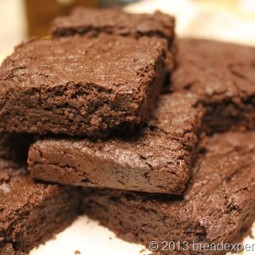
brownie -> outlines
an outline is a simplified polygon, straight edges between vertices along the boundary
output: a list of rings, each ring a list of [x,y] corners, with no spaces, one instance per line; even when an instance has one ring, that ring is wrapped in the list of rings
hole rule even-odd
[[[199,131],[201,117],[203,110],[198,107],[194,108],[193,105],[196,100],[192,95],[175,93],[162,95],[159,104],[147,126],[130,136],[105,140],[93,140],[77,138],[68,139],[68,138],[61,139],[51,138],[38,141],[30,147],[28,163],[30,172],[34,178],[64,184],[97,187],[104,187],[118,189],[158,193],[181,194],[185,188],[189,178],[189,171],[196,154],[197,135]]]
[[[29,157],[30,170],[33,177],[44,180],[60,183],[138,191],[158,193],[181,194],[188,181],[188,170],[195,158],[194,150],[196,142],[191,143],[183,142],[179,147],[180,135],[193,135],[192,141],[198,141],[197,136],[203,136],[204,131],[209,134],[230,129],[255,129],[255,110],[254,99],[255,87],[252,81],[252,60],[255,61],[254,48],[232,45],[228,49],[227,44],[210,41],[184,39],[179,41],[178,67],[173,76],[171,89],[175,91],[172,95],[164,95],[162,101],[166,100],[170,111],[166,108],[159,105],[163,110],[164,117],[158,117],[158,112],[154,112],[154,119],[171,128],[171,139],[166,135],[164,130],[160,129],[160,133],[155,132],[155,128],[150,129],[150,137],[144,138],[144,133],[147,134],[147,128],[143,133],[128,139],[93,142],[85,140],[47,140],[36,143],[31,149]],[[238,62],[243,68],[239,70],[243,77],[250,77],[250,79],[239,79],[226,70],[228,61],[234,65]],[[164,144],[163,149],[172,151],[166,155],[161,154],[162,146],[158,147],[157,143]],[[192,97],[192,101],[179,103],[180,98]],[[186,120],[193,126],[187,129],[185,125]],[[184,169],[185,175],[180,175],[180,169]],[[169,178],[164,177],[167,171]],[[196,112],[196,117],[191,122],[190,118],[194,118]],[[221,63],[217,64],[218,58]]]
[[[195,245],[206,248],[206,244],[211,245],[211,249],[222,242],[232,244],[241,242],[244,234],[248,231],[255,217],[255,200],[254,196],[255,188],[255,133],[236,133],[231,132],[218,135],[208,140],[203,151],[193,170],[193,182],[186,191],[183,198],[176,196],[144,194],[140,193],[88,188],[84,190],[84,198],[83,209],[86,214],[99,221],[125,239],[141,243],[149,247],[151,240],[159,243],[158,251],[164,251],[168,254],[225,254],[226,250],[221,252],[220,249],[208,252],[199,248]],[[169,249],[164,247],[168,245]]]
[[[176,43],[175,36],[175,18],[159,11],[152,14],[133,14],[115,9],[95,9],[80,7],[78,7],[68,16],[57,17],[53,22],[51,28],[51,33],[53,37],[74,36],[72,35],[78,34],[84,36],[95,37],[101,34],[119,35],[121,36],[139,38],[144,36],[149,37],[154,37],[164,39],[167,41],[169,51],[166,53],[169,55],[166,61],[166,65],[170,73],[172,72],[175,66]],[[163,88],[168,88],[168,85]]]
[[[229,129],[247,129],[251,130],[255,128],[255,48],[227,43],[213,41],[189,39],[183,39],[178,41],[178,48],[177,61],[178,67],[172,77],[172,89],[175,91],[188,91],[194,93],[198,96],[198,102],[205,107],[206,111],[204,118],[204,128],[209,133],[217,131],[225,131]]]
[[[26,253],[19,252],[15,252],[14,248],[13,247],[10,243],[6,244],[2,243],[1,245],[0,243],[0,254],[3,255],[23,255]]]
[[[13,134],[3,133],[5,134],[0,134],[0,159],[5,159],[12,160],[18,163],[25,163],[27,160],[27,155],[30,144],[32,144],[35,140],[33,136],[26,134]]]
[[[110,133],[128,132],[138,125],[147,121],[155,107],[159,92],[167,75],[165,64],[167,45],[164,39],[142,37],[138,39],[119,36],[112,36],[104,34],[94,38],[90,38],[77,36],[52,39],[47,38],[31,40],[17,47],[14,53],[6,59],[0,69],[0,116],[1,120],[0,127],[0,132],[20,132],[43,134],[49,133],[75,135],[83,135],[95,137],[105,136]]]
[[[30,249],[46,241],[71,223],[75,218],[77,214],[77,210],[80,194],[75,188],[65,187],[40,183],[36,183],[28,174],[25,168],[21,168],[12,162],[0,159],[0,164],[0,250],[0,254],[23,254],[27,254]]]
[[[8,243],[7,244],[3,243],[1,244],[0,245],[0,254],[3,255],[25,255],[29,254],[27,252],[15,251],[15,250],[12,244]]]
[[[167,40],[169,45],[173,43],[175,36],[175,18],[159,11],[152,14],[133,14],[115,9],[95,9],[80,7],[78,7],[68,16],[57,17],[52,23],[51,30],[52,35],[56,37],[67,36],[78,34],[83,35],[96,36],[102,33],[105,33],[113,35],[130,36],[137,38],[144,36],[163,38]]]

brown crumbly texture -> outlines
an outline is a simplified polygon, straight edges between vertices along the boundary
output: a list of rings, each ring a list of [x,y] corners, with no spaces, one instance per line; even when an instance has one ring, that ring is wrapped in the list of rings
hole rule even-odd
[[[97,187],[104,187],[118,189],[160,193],[181,194],[185,188],[189,178],[189,171],[196,154],[197,135],[199,131],[201,117],[204,112],[198,108],[192,108],[197,99],[188,94],[184,95],[176,93],[162,95],[160,99],[159,106],[155,111],[153,117],[145,128],[131,137],[113,139],[91,141],[87,139],[53,139],[39,140],[30,148],[28,161],[30,173],[34,178],[64,184]]]
[[[62,36],[67,36],[76,34],[96,36],[101,33],[111,34],[125,36],[130,36],[138,38],[142,36],[157,37],[166,39],[170,46],[174,40],[175,34],[174,30],[175,26],[175,21],[174,17],[168,15],[158,11],[153,14],[133,14],[113,9],[94,9],[79,7],[74,10],[69,16],[57,17],[53,22],[51,30],[53,36],[59,37]]]
[[[33,248],[53,237],[56,233],[60,231],[70,224],[76,218],[80,194],[74,189],[67,187],[61,187],[56,185],[42,184],[37,183],[30,178],[25,169],[17,166],[13,163],[5,160],[0,160],[0,246],[0,254],[19,254],[26,253]]]
[[[170,150],[171,154],[167,153],[163,164],[162,149],[149,148],[149,153],[145,151],[147,140],[142,136],[134,137],[135,144],[132,140],[123,142],[117,141],[98,142],[94,143],[82,140],[80,141],[48,140],[40,142],[33,146],[30,152],[29,160],[31,173],[36,178],[44,180],[69,184],[104,187],[149,192],[157,192],[173,194],[181,194],[188,180],[187,176],[181,178],[179,169],[183,169],[187,172],[194,155],[193,146],[188,150],[189,156],[183,157],[183,146],[177,149],[175,142],[180,138],[173,131],[171,141],[161,134],[149,139],[156,143],[164,144],[165,151]],[[176,127],[174,123],[178,123],[179,119],[186,120],[194,127],[188,130],[188,134],[197,135],[197,130],[209,133],[231,129],[255,129],[255,114],[254,95],[255,87],[251,80],[253,74],[249,73],[255,68],[251,64],[255,61],[254,48],[232,45],[228,48],[228,44],[208,41],[194,40],[179,40],[180,51],[178,57],[179,66],[173,77],[173,90],[181,92],[169,96],[169,107],[173,115],[162,117],[164,110],[160,118],[165,125],[172,126],[172,132]],[[234,67],[239,63],[242,67],[239,71],[243,73],[243,79],[237,77],[227,69],[231,62]],[[178,94],[189,94],[193,94],[192,104],[178,103]],[[199,112],[195,122],[189,120],[190,108],[195,112]],[[164,180],[164,176],[169,164],[171,165],[170,179]],[[180,122],[181,132],[185,130],[184,122]],[[78,163],[72,158],[79,158]],[[162,143],[164,139],[169,141]],[[181,179],[182,186],[179,185]],[[157,111],[154,116],[158,115]],[[161,158],[160,162],[157,158]]]
[[[221,242],[228,243],[241,242],[244,234],[250,227],[255,217],[255,200],[254,196],[255,188],[255,133],[235,133],[229,132],[212,138],[207,141],[204,151],[204,155],[198,160],[194,169],[193,183],[185,192],[184,198],[162,195],[147,195],[139,193],[108,190],[100,190],[84,189],[84,212],[99,221],[125,239],[149,245],[150,241],[154,240],[159,242],[159,249],[163,249],[163,240],[178,242],[186,241],[190,244],[189,251],[175,251],[170,254],[225,254],[226,252],[215,251],[205,252],[192,251],[192,242],[203,244],[216,244]],[[167,248],[165,252],[169,254]]]
[[[104,34],[94,38],[90,38],[77,36],[54,39],[39,39],[30,41],[19,46],[12,55],[5,60],[0,70],[0,116],[1,120],[0,127],[0,132],[20,132],[43,134],[49,133],[75,135],[83,135],[95,137],[105,136],[111,132],[128,131],[133,127],[147,121],[156,104],[159,92],[167,75],[165,63],[167,48],[166,40],[144,37],[139,39],[117,36],[112,36]]]
[[[0,242],[0,254],[3,255],[26,255],[29,253],[18,252],[20,251],[15,251],[15,250],[12,245],[13,244],[7,243],[6,244],[4,243],[1,244]]]
[[[217,131],[225,131],[229,129],[249,129],[251,130],[255,128],[255,48],[232,44],[212,41],[187,39],[178,41],[178,54],[177,56],[178,68],[174,73],[172,77],[172,89],[175,91],[183,90],[191,92],[198,96],[198,102],[204,106],[207,112],[204,118],[204,128],[210,133]]]
[[[10,134],[4,133],[6,134],[0,134],[0,158],[5,159],[12,160],[19,163],[25,163],[27,160],[27,156],[29,147],[34,141],[34,137],[30,135],[26,134]]]
[[[53,22],[51,28],[51,32],[54,37],[72,36],[76,34],[83,35],[81,36],[95,37],[103,33],[113,35],[117,35],[121,36],[139,38],[144,36],[151,37],[161,38],[167,41],[169,52],[168,51],[169,57],[165,62],[170,73],[172,72],[175,66],[175,58],[173,59],[172,55],[175,56],[176,52],[175,29],[175,18],[159,11],[152,14],[133,14],[114,9],[93,9],[81,7],[78,7],[68,16],[57,17]]]

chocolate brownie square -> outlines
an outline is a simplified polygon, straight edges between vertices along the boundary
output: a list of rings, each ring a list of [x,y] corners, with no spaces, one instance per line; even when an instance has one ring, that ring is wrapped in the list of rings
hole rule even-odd
[[[144,36],[149,37],[154,37],[164,39],[167,41],[168,47],[168,57],[166,60],[166,65],[170,73],[172,72],[175,66],[175,55],[176,51],[175,32],[175,19],[171,16],[158,11],[152,14],[133,14],[115,9],[95,9],[80,7],[78,7],[68,16],[57,17],[53,22],[51,28],[52,37],[74,36],[73,35],[77,34],[90,37],[95,37],[101,34],[119,35],[121,36],[139,38]]]
[[[189,39],[183,39],[178,41],[178,48],[177,61],[178,67],[172,77],[172,90],[177,91],[182,90],[192,92],[198,96],[198,103],[204,106],[206,110],[204,118],[204,128],[209,133],[217,131],[225,131],[229,129],[249,129],[251,130],[255,128],[255,48],[227,43],[213,41]]]
[[[104,34],[94,38],[76,36],[53,39],[38,39],[29,41],[17,47],[14,53],[6,59],[0,69],[0,116],[1,120],[0,127],[0,132],[22,132],[44,134],[49,133],[75,135],[83,135],[95,137],[105,136],[112,132],[128,131],[135,126],[147,121],[156,104],[159,93],[167,75],[165,64],[167,46],[165,40],[145,37],[138,39],[119,36],[112,36]]]
[[[80,7],[78,7],[68,16],[57,17],[53,22],[51,28],[51,32],[53,36],[57,37],[74,35],[75,34],[95,36],[99,35],[101,33],[105,33],[113,35],[130,36],[137,38],[143,36],[165,38],[170,46],[173,42],[175,37],[175,19],[171,16],[158,11],[152,14],[133,14],[114,9],[95,9]]]
[[[80,194],[75,188],[65,187],[40,183],[36,183],[28,174],[25,168],[16,165],[12,162],[0,159],[0,164],[0,249],[1,254],[25,254],[34,247],[46,241],[71,223],[76,218]]]
[[[193,182],[185,192],[184,197],[144,194],[140,193],[98,189],[84,189],[84,212],[99,221],[125,239],[141,243],[160,252],[168,254],[211,254],[225,254],[228,248],[222,251],[220,249],[213,250],[217,244],[234,244],[242,241],[243,236],[250,228],[255,218],[255,200],[254,196],[255,188],[255,133],[235,133],[231,132],[215,136],[208,140],[201,156],[193,170]],[[157,247],[149,245],[152,241],[156,242]]]
[[[189,179],[189,171],[196,154],[197,137],[203,112],[199,107],[192,107],[196,100],[192,95],[175,93],[162,95],[160,99],[159,106],[155,111],[153,116],[148,125],[135,134],[130,137],[117,138],[105,140],[97,140],[93,141],[86,139],[77,138],[73,139],[59,139],[53,138],[37,141],[34,145],[30,147],[28,163],[30,172],[34,178],[64,184],[97,187],[104,187],[118,189],[158,193],[181,194],[185,188]]]

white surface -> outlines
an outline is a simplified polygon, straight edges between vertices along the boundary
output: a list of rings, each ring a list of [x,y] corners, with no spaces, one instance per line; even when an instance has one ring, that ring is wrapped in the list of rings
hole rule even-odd
[[[255,46],[255,9],[251,7],[252,3],[254,7],[255,0],[248,0],[241,2],[242,10],[236,11],[231,11],[226,8],[220,8],[215,4],[205,4],[209,1],[198,1],[180,0],[176,1],[172,0],[150,0],[140,3],[131,5],[125,8],[130,12],[141,13],[146,12],[150,13],[156,10],[160,10],[166,13],[172,14],[177,18],[176,29],[178,35],[182,37],[190,37],[214,39],[231,42],[235,42]]]
[[[107,229],[101,226],[97,222],[90,220],[87,216],[82,216],[77,219],[72,225],[63,232],[61,234],[57,235],[55,240],[49,241],[46,245],[42,245],[38,248],[34,249],[29,255],[74,255],[75,251],[79,251],[83,255],[146,255],[150,253],[146,252],[143,246],[139,245],[131,244],[116,238],[115,234],[111,232]]]

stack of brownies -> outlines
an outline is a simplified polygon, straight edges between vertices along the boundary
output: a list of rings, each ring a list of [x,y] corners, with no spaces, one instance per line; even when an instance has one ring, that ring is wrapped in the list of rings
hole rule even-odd
[[[0,254],[27,254],[30,249],[47,240],[70,224],[78,214],[84,213],[97,220],[125,239],[141,243],[159,254],[224,254],[235,246],[227,245],[240,243],[255,219],[255,131],[255,83],[255,48],[204,40],[176,39],[174,31],[174,18],[160,12],[152,14],[129,14],[115,10],[97,10],[78,8],[69,16],[57,18],[52,24],[52,37],[31,40],[16,47],[15,52],[4,61],[0,70]]]

